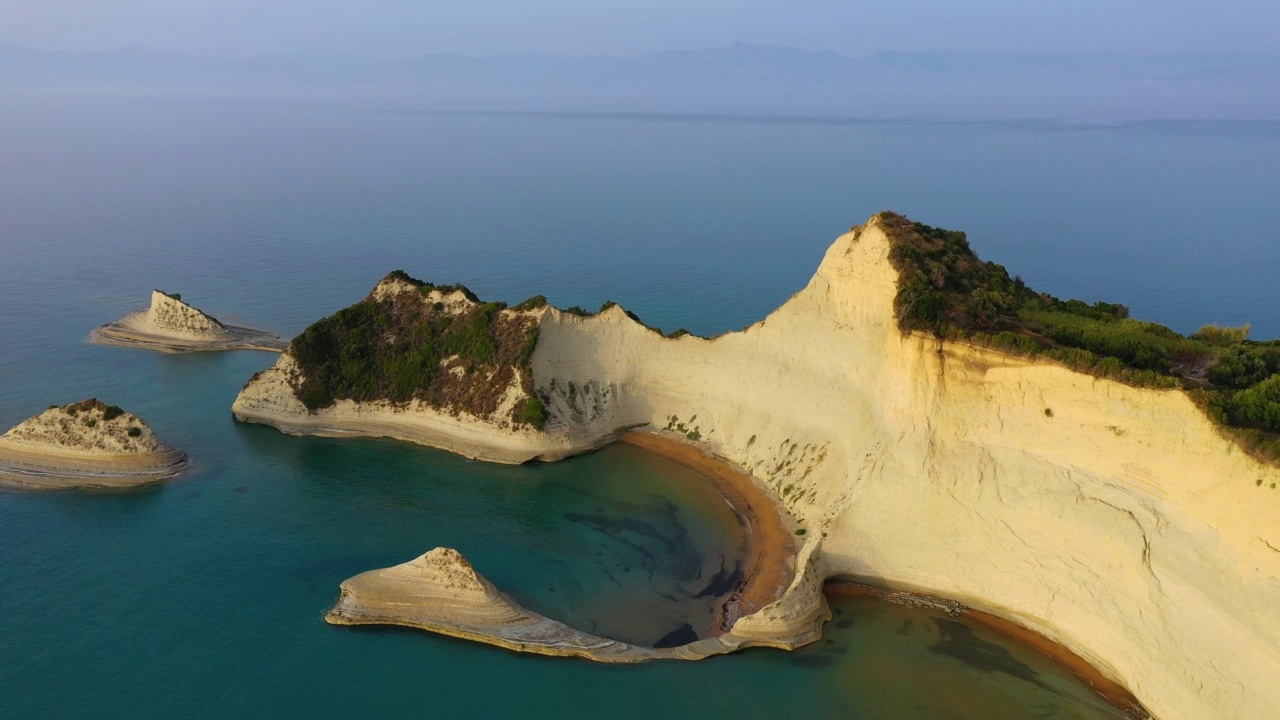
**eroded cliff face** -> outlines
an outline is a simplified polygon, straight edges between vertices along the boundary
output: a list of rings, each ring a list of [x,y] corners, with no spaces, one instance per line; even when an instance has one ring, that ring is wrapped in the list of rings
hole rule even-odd
[[[874,220],[837,240],[808,286],[760,324],[716,339],[665,339],[630,320],[621,310],[586,319],[549,311],[532,364],[538,391],[547,395],[552,428],[586,439],[621,426],[648,423],[687,434],[749,470],[775,490],[808,530],[806,544],[825,575],[843,575],[943,595],[1017,621],[1067,646],[1127,687],[1160,718],[1280,717],[1280,591],[1280,471],[1257,462],[1228,440],[1182,392],[1137,389],[1056,366],[897,330],[893,308],[897,277],[888,260],[889,240]]]
[[[150,307],[146,314],[146,320],[157,332],[195,339],[217,340],[228,334],[227,328],[219,321],[182,301],[159,290],[153,290]]]

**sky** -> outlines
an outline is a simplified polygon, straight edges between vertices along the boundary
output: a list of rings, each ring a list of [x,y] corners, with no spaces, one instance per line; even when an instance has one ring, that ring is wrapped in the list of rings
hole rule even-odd
[[[1275,53],[1280,35],[1280,0],[902,0],[871,2],[862,0],[350,0],[0,0],[0,40],[44,50],[91,51],[133,46],[184,53],[243,55],[321,51],[400,59],[435,52],[469,54],[633,55],[653,50],[712,48],[735,42],[781,45],[857,56],[884,50],[978,50],[1072,52],[1116,51],[1139,54],[1185,51]]]

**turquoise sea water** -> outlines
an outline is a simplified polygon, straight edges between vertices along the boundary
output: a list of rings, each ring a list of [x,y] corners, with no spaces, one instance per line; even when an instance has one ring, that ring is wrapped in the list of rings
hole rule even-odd
[[[408,630],[333,628],[322,622],[343,578],[407,560],[439,544],[457,547],[490,579],[529,606],[582,627],[645,643],[708,612],[696,597],[708,575],[740,552],[741,533],[729,512],[689,472],[624,447],[558,464],[517,468],[491,466],[393,442],[296,438],[232,421],[228,407],[245,378],[274,361],[267,353],[171,356],[85,344],[87,331],[144,303],[152,286],[175,291],[223,319],[295,333],[311,321],[360,298],[394,267],[437,282],[463,281],[483,297],[514,302],[540,292],[561,306],[617,300],[652,323],[710,334],[754,322],[803,285],[836,234],[884,207],[970,232],[973,247],[1048,292],[1128,303],[1136,314],[1188,331],[1205,322],[1253,323],[1256,336],[1280,336],[1272,280],[1280,269],[1280,209],[1270,196],[1280,184],[1280,126],[1269,124],[1148,124],[1118,127],[1067,127],[1039,124],[793,123],[658,116],[439,115],[377,102],[10,97],[0,107],[0,426],[8,427],[50,405],[95,395],[146,417],[165,441],[190,450],[198,472],[168,486],[138,492],[0,495],[0,717],[226,717],[355,715],[689,717],[718,716],[1102,718],[1116,714],[1048,660],[991,632],[928,613],[869,601],[840,600],[824,641],[798,653],[756,650],[700,663],[621,668],[520,655]]]

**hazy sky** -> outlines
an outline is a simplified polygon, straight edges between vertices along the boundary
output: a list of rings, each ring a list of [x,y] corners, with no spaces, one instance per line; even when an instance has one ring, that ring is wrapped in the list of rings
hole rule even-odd
[[[193,53],[249,54],[272,51],[329,50],[387,57],[406,57],[431,52],[456,52],[477,55],[506,53],[593,54],[634,54],[655,49],[708,48],[736,41],[783,45],[855,55],[884,50],[938,49],[1080,51],[1115,50],[1141,54],[1181,50],[1275,52],[1280,30],[1280,0],[901,0],[874,2],[843,0],[477,0],[446,2],[425,0],[0,0],[0,42],[20,43],[40,49],[95,50],[130,45]]]

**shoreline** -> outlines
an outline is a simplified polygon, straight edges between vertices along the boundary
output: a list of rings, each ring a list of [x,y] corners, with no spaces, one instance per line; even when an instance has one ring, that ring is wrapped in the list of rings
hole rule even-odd
[[[65,453],[49,452],[20,446],[16,443],[0,440],[0,488],[23,490],[116,489],[126,489],[159,483],[179,477],[190,469],[191,459],[183,450],[163,445],[155,451],[143,454],[127,455],[104,453]]]
[[[630,430],[619,436],[618,441],[676,463],[694,472],[707,481],[733,509],[746,528],[747,553],[742,582],[725,599],[711,629],[711,638],[729,632],[738,619],[756,612],[780,598],[794,579],[795,558],[799,548],[792,530],[787,527],[788,517],[780,502],[776,500],[748,474],[724,459],[713,456],[701,447],[680,438],[653,430]]]
[[[829,597],[850,598],[872,598],[878,601],[938,609],[966,618],[977,624],[1001,634],[1045,656],[1069,672],[1112,705],[1136,718],[1152,718],[1150,714],[1130,690],[1107,677],[1093,665],[1069,648],[1015,622],[953,601],[922,593],[886,589],[846,578],[830,578],[823,584],[823,593]]]

